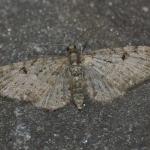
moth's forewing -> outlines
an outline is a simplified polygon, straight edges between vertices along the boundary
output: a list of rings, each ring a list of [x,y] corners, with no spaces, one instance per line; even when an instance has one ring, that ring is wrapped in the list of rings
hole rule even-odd
[[[102,49],[90,52],[92,53],[90,54],[86,54],[82,55],[82,63],[84,68],[85,74],[84,72],[87,85],[87,89],[88,93],[92,99],[99,101],[109,102],[118,97],[126,93],[127,90],[132,87],[150,78],[150,47],[144,46],[140,46],[136,47],[132,46],[127,46],[129,47],[120,48],[106,49]]]
[[[52,109],[53,110],[62,107],[68,103],[70,98],[70,92],[68,91],[69,83],[68,84],[67,70],[68,64],[67,57],[59,57],[55,56],[55,58],[50,57],[48,58],[40,58],[35,60],[31,60],[23,62],[14,63],[13,65],[8,65],[0,67],[0,94],[3,96],[8,96],[8,97],[20,100],[26,101],[30,101],[35,105],[39,107],[43,107],[48,109]]]

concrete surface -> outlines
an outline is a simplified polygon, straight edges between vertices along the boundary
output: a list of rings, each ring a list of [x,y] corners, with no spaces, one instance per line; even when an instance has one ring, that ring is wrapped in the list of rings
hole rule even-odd
[[[59,53],[64,51],[66,46],[71,43],[75,43],[80,48],[87,50],[110,47],[114,47],[130,45],[150,45],[150,1],[148,0],[86,0],[0,0],[0,64],[2,65],[43,55],[50,55],[54,53]],[[148,81],[128,92],[128,94],[122,98],[116,100],[111,104],[104,105],[88,102],[83,110],[80,112],[72,105],[67,106],[54,112],[49,112],[42,109],[38,109],[29,104],[21,103],[5,98],[0,97],[0,150],[150,150],[150,83]]]

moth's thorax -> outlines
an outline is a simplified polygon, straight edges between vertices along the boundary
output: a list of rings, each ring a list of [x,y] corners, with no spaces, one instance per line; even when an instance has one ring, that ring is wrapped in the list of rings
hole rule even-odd
[[[70,54],[71,64],[77,64],[78,58],[77,53],[72,53]]]
[[[70,65],[78,65],[80,62],[80,57],[79,53],[73,52],[72,51],[69,55],[69,61]]]
[[[75,46],[69,46],[67,50],[68,54],[68,57],[70,65],[75,65],[80,63],[81,62],[80,59],[80,53],[78,49],[77,50]]]

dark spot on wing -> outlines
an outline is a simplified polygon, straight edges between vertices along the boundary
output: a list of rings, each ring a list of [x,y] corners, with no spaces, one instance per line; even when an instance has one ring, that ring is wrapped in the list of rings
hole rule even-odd
[[[28,72],[25,66],[21,68],[20,71],[23,71],[24,74],[27,74]]]
[[[103,59],[105,62],[112,63],[112,61],[104,59]]]
[[[39,72],[43,72],[42,68],[41,70],[40,68]]]
[[[125,60],[126,57],[124,53],[122,56],[122,60]]]
[[[31,66],[32,66],[38,61],[36,59],[31,62]]]
[[[122,55],[122,59],[124,62],[125,58],[126,60],[129,55],[127,52],[126,52]]]

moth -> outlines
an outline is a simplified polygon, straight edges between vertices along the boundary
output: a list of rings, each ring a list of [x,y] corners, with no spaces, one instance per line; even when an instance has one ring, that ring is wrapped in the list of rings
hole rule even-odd
[[[118,97],[123,96],[129,89],[138,84],[150,78],[150,47],[146,46],[127,46],[122,48],[104,49],[95,50],[95,51],[81,53],[75,46],[69,46],[67,49],[67,55],[41,58],[30,60],[24,62],[20,62],[14,63],[10,65],[0,66],[0,95],[23,101],[29,101],[33,104],[38,107],[46,108],[51,110],[55,110],[64,106],[70,102],[73,102],[78,109],[82,109],[86,96],[88,96],[91,100],[101,102],[110,102]]]

